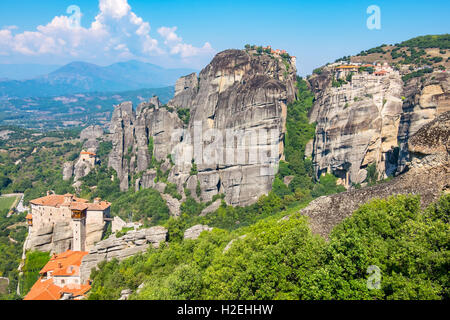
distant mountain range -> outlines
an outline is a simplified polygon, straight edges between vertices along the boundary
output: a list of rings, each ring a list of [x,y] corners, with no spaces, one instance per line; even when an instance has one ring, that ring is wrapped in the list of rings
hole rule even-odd
[[[132,61],[117,63],[104,67],[84,62],[73,62],[45,75],[38,76],[32,79],[26,80],[10,80],[14,75],[7,72],[0,73],[0,78],[6,77],[10,79],[0,80],[0,98],[17,98],[36,97],[55,96],[79,93],[94,92],[112,92],[134,90],[145,88],[154,88],[172,86],[180,76],[186,75],[196,71],[192,69],[166,69],[156,65],[132,60]],[[5,65],[1,65],[0,68],[4,68]]]
[[[0,81],[11,80],[26,80],[33,79],[42,75],[50,73],[56,70],[62,66],[60,65],[53,65],[31,64],[0,64]]]

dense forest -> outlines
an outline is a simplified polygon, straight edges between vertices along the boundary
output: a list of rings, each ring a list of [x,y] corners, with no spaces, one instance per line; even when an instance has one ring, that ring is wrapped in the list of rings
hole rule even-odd
[[[446,194],[435,204],[422,211],[419,196],[398,196],[383,200],[374,200],[359,209],[335,228],[327,241],[318,236],[312,235],[305,217],[295,213],[287,219],[279,219],[285,213],[264,219],[250,226],[231,231],[216,228],[211,232],[202,234],[198,240],[182,240],[176,238],[159,249],[150,249],[147,253],[119,262],[115,260],[102,264],[99,271],[92,272],[93,286],[89,299],[118,299],[122,289],[135,289],[145,282],[144,289],[131,297],[137,299],[376,299],[449,299],[450,230],[449,226],[450,196]],[[371,289],[367,282],[371,280],[368,269],[371,265],[380,270],[380,288]],[[229,249],[225,250],[231,240],[235,240]]]

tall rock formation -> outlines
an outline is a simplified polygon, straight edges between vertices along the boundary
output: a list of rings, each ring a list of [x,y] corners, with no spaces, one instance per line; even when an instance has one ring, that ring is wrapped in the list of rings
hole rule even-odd
[[[333,228],[344,219],[349,216],[361,205],[375,198],[386,198],[393,195],[402,194],[412,194],[421,196],[422,209],[438,200],[442,194],[450,192],[450,111],[442,114],[418,130],[409,140],[409,149],[411,157],[411,163],[409,171],[389,181],[367,188],[350,190],[346,192],[317,198],[300,212],[309,217],[312,231],[327,238]]]
[[[402,74],[388,66],[379,66],[380,70],[371,75],[367,72],[355,71],[352,76],[336,64],[324,67],[320,75],[314,75],[309,79],[316,98],[310,117],[311,122],[317,122],[316,133],[311,152],[315,171],[317,177],[326,172],[332,173],[341,178],[347,187],[365,182],[369,165],[375,165],[380,178],[397,174],[405,170],[409,162],[408,139],[421,127],[443,112],[450,110],[449,73],[437,72],[429,74],[422,80],[416,77],[405,84],[402,79]],[[336,83],[340,80],[348,80],[340,85]]]
[[[267,54],[259,54],[255,51],[228,50],[218,54],[207,67],[200,72],[199,76],[192,74],[178,80],[176,86],[176,94],[167,106],[158,106],[153,103],[142,104],[134,111],[131,103],[123,103],[115,108],[111,122],[110,130],[113,149],[109,158],[109,165],[117,171],[122,190],[127,190],[131,184],[130,178],[139,176],[137,187],[151,187],[155,181],[156,171],[150,168],[151,153],[161,165],[160,170],[164,171],[169,170],[168,182],[177,184],[179,192],[183,194],[185,187],[191,190],[191,194],[196,194],[198,184],[202,188],[198,197],[205,201],[211,200],[215,194],[225,193],[225,202],[234,205],[247,205],[253,203],[262,195],[270,191],[278,161],[283,157],[283,146],[287,108],[287,104],[295,99],[296,66],[293,60],[286,56]],[[180,120],[181,112],[190,116]]]

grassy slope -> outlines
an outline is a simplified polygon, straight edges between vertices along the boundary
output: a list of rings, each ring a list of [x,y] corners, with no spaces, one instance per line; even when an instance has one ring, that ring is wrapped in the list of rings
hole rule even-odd
[[[16,202],[17,198],[16,196],[11,196],[13,197],[0,197],[0,211],[6,210],[10,210],[10,209],[15,202]]]

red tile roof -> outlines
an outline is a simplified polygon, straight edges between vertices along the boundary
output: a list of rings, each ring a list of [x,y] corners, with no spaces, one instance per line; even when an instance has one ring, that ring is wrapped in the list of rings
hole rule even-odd
[[[101,201],[97,203],[89,203],[88,206],[88,210],[97,211],[103,211],[110,207],[111,205],[112,204],[106,201]]]
[[[24,300],[60,300],[64,293],[71,293],[75,297],[79,297],[84,295],[90,290],[91,286],[88,284],[80,285],[72,284],[61,287],[55,285],[52,278],[45,280],[42,275],[40,279],[34,284],[29,293],[25,296]],[[70,250],[63,253],[53,256],[40,272],[41,275],[46,273],[52,270],[52,276],[79,276],[79,270],[81,263],[83,257],[89,252],[71,251]]]
[[[24,300],[60,300],[64,293],[72,293],[73,297],[77,297],[84,296],[91,288],[90,284],[78,285],[73,284],[60,287],[54,284],[52,279],[45,280],[41,277],[33,286],[29,292],[25,297]]]
[[[57,195],[53,194],[47,196],[36,199],[30,201],[31,204],[38,205],[56,207],[58,208],[62,206],[70,206],[71,209],[80,210],[85,210],[83,209],[92,210],[98,210],[102,211],[110,207],[111,203],[104,201],[99,201],[96,203],[89,203],[87,199],[78,198],[71,194],[61,195]],[[69,203],[65,203],[65,197],[71,197],[73,200]]]
[[[70,205],[70,209],[73,210],[78,210],[83,211],[87,209],[88,209],[89,205],[85,203],[79,202],[72,202]]]
[[[79,198],[76,197],[71,194],[61,195],[57,195],[54,194],[36,199],[30,201],[31,204],[38,205],[57,207],[59,207],[65,203],[65,197],[72,197],[72,202],[75,202],[88,203],[89,201],[85,199]]]
[[[60,292],[61,288],[53,284],[53,279],[44,280],[43,281],[41,277],[33,286],[29,292],[25,297],[24,300],[58,300],[62,297]]]
[[[91,152],[82,151],[80,154],[83,155],[87,155],[96,156],[96,154]]]
[[[358,66],[354,65],[342,65],[337,67],[335,68],[337,69],[351,69],[358,68]]]
[[[79,269],[83,257],[88,254],[88,252],[76,251],[72,251],[70,250],[63,253],[53,256],[40,272],[42,274],[52,271],[53,275],[66,276],[74,276],[79,275]]]

